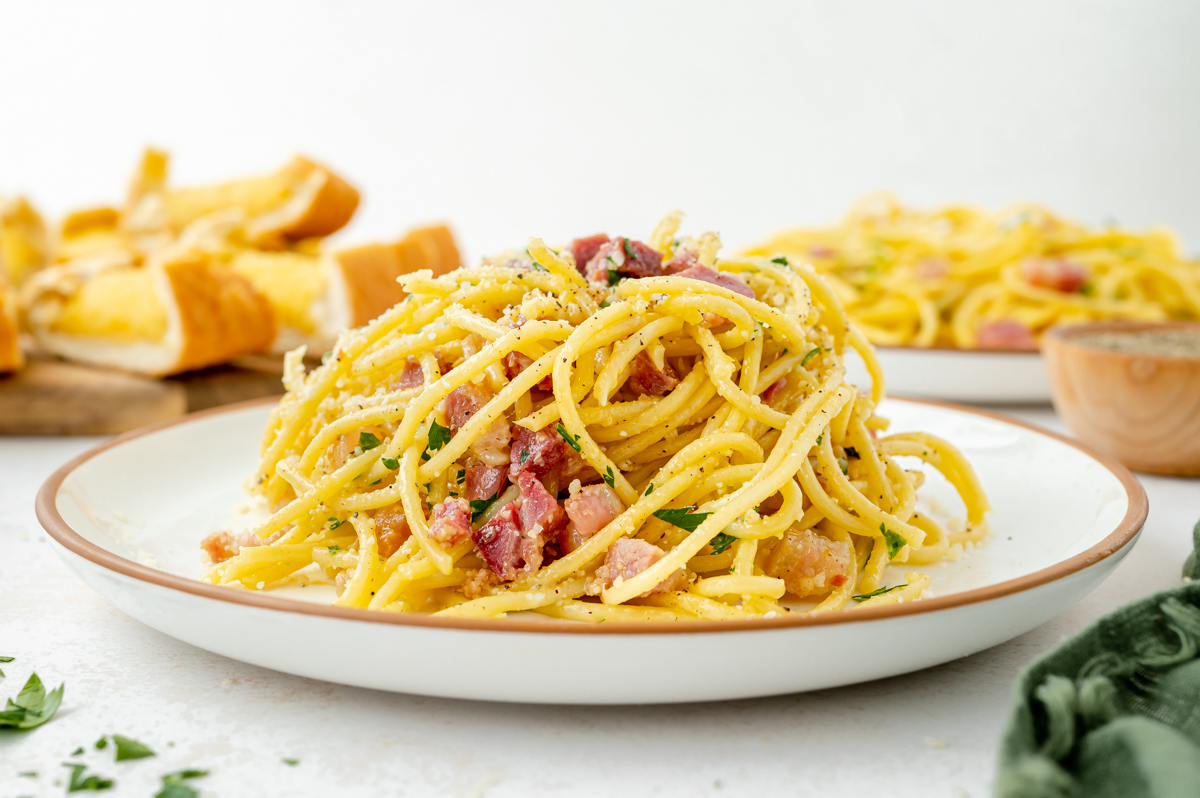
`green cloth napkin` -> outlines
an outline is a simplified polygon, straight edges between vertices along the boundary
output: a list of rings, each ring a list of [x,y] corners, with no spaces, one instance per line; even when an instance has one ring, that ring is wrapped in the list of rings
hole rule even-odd
[[[1192,798],[1200,797],[1200,525],[1194,528],[1195,550],[1184,566],[1184,578],[1193,580],[1126,606],[1099,620],[1028,667],[1019,677],[1014,690],[1014,704],[1000,748],[996,795],[1000,798]]]

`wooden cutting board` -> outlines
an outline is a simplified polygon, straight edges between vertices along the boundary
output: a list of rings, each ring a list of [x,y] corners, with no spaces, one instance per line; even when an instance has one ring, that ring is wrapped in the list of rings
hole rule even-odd
[[[164,379],[156,379],[55,360],[34,360],[16,374],[0,377],[0,434],[21,435],[98,435],[113,434],[211,407],[257,398],[282,394],[282,358],[267,356],[240,359],[236,365],[224,366]]]

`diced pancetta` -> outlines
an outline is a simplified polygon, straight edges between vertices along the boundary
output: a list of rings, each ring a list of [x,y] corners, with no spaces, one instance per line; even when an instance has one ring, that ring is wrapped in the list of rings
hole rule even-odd
[[[468,463],[465,469],[465,498],[470,501],[490,500],[496,497],[503,491],[508,479],[508,470],[505,466],[495,467]]]
[[[832,587],[845,582],[853,553],[849,543],[826,538],[807,529],[799,532],[790,532],[774,547],[765,563],[764,571],[767,575],[782,579],[788,592],[798,597],[826,594]]]
[[[671,391],[679,384],[679,380],[670,365],[665,362],[662,369],[657,368],[647,353],[643,350],[630,363],[630,375],[626,384],[641,395],[656,396],[662,396]]]
[[[914,270],[914,275],[918,280],[927,281],[934,281],[943,279],[949,275],[949,266],[945,259],[940,257],[925,257],[916,263]]]
[[[588,584],[587,591],[593,595],[598,595],[601,589],[613,586],[618,580],[625,581],[635,576],[661,560],[665,553],[656,546],[641,539],[624,537],[617,540],[609,550],[602,565],[597,568],[594,580]],[[677,588],[686,577],[682,568],[639,596],[643,597]]]
[[[679,273],[700,265],[699,260],[699,253],[694,250],[681,250],[674,253],[671,259],[665,263],[663,269],[665,274],[671,275]]]
[[[429,522],[429,537],[444,545],[454,545],[472,534],[471,523],[471,512],[469,502],[463,498],[451,497],[441,502],[434,507]]]
[[[387,558],[394,554],[410,536],[410,530],[400,502],[377,509],[372,516],[375,525],[378,553],[380,557]]]
[[[389,385],[389,391],[407,390],[423,386],[425,383],[423,371],[419,363],[410,355],[406,360],[405,365],[397,379]]]
[[[982,324],[976,331],[976,346],[981,349],[1009,349],[1034,350],[1038,348],[1037,341],[1030,329],[1021,323],[1011,320],[999,320]]]
[[[1027,258],[1020,263],[1020,272],[1023,279],[1030,284],[1055,290],[1066,293],[1073,293],[1079,291],[1087,280],[1089,272],[1079,264],[1062,257],[1041,256]]]
[[[544,428],[535,432],[516,424],[513,430],[513,442],[510,454],[509,478],[516,483],[519,472],[529,472],[539,478],[544,477],[557,468],[563,459],[567,446],[556,429]]]
[[[515,500],[506,505],[479,529],[470,534],[478,552],[498,579],[504,582],[512,581],[526,564],[526,552],[520,531],[519,514],[519,500]]]
[[[719,272],[707,267],[697,265],[677,273],[676,276],[702,281],[734,292],[751,299],[756,298],[753,290],[735,275]]]
[[[603,233],[592,236],[576,239],[572,242],[571,249],[577,269],[582,273],[586,273],[586,267],[595,256],[601,247],[609,242],[609,237]]]
[[[640,241],[618,237],[601,245],[585,267],[584,273],[588,280],[594,283],[603,285],[608,283],[609,272],[613,271],[624,277],[641,277],[658,276],[663,275],[662,254]]]
[[[467,382],[451,391],[446,401],[447,413],[452,433],[457,433],[494,395],[487,387]],[[501,415],[477,438],[470,445],[470,451],[486,465],[496,467],[508,461],[509,457],[508,448],[511,436],[508,421]]]
[[[213,563],[221,563],[237,555],[242,548],[256,547],[262,545],[262,541],[252,532],[248,531],[236,534],[225,531],[220,531],[205,537],[201,542],[200,546],[209,556]]]
[[[567,552],[574,550],[617,517],[627,508],[613,489],[604,484],[584,486],[574,495],[566,499],[564,503],[565,511],[570,520],[565,538],[565,548]]]
[[[344,466],[354,455],[355,450],[360,444],[360,436],[364,433],[374,435],[376,439],[382,442],[386,440],[386,433],[378,426],[366,426],[340,436],[331,444],[325,455],[325,469],[329,474]]]
[[[781,377],[769,386],[761,395],[762,402],[769,406],[773,406],[773,402],[787,385],[787,379]]]
[[[519,512],[520,528],[524,537],[544,541],[557,537],[557,533],[566,525],[567,517],[554,496],[547,491],[538,478],[528,471],[520,471],[517,476],[517,483],[521,493]]]

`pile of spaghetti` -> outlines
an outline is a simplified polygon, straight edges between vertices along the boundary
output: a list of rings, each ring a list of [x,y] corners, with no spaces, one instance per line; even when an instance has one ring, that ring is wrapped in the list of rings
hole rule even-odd
[[[1111,227],[1095,230],[1059,218],[1038,205],[1020,205],[992,214],[972,207],[956,206],[930,212],[904,208],[890,195],[869,195],[854,206],[842,224],[831,228],[787,230],[747,251],[752,254],[785,256],[810,262],[830,282],[853,320],[873,344],[1003,349],[1036,349],[1038,336],[1051,325],[1102,319],[1159,320],[1200,320],[1200,262],[1182,257],[1176,239],[1165,229],[1136,234]]]
[[[582,621],[767,618],[793,611],[780,602],[820,611],[914,600],[929,586],[929,576],[910,570],[903,585],[883,585],[888,563],[927,564],[953,556],[985,534],[986,499],[970,466],[949,443],[919,432],[881,436],[888,423],[873,413],[883,388],[879,373],[869,397],[845,381],[842,356],[852,346],[874,365],[871,347],[849,324],[836,296],[810,266],[780,258],[717,259],[718,237],[678,238],[679,214],[671,214],[644,242],[601,235],[579,240],[560,253],[539,242],[437,278],[426,270],[399,278],[410,296],[376,320],[343,336],[323,365],[305,374],[299,351],[288,356],[285,396],[270,417],[252,490],[274,509],[269,519],[244,536],[218,532],[203,543],[216,562],[207,580],[256,590],[313,578],[337,584],[337,606],[467,617],[500,617],[517,610]],[[965,501],[967,519],[953,532],[914,509],[923,474],[898,465],[898,456],[918,457],[945,475]]]

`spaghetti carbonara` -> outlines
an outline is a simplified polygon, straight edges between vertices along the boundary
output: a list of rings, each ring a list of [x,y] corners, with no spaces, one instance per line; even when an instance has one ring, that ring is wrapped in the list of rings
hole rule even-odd
[[[540,241],[435,279],[427,270],[401,277],[408,298],[368,325],[344,334],[324,364],[305,374],[300,350],[287,356],[286,394],[271,415],[252,488],[274,512],[245,539],[221,532],[203,543],[217,562],[206,578],[213,583],[262,589],[313,577],[337,584],[337,606],[464,617],[502,617],[517,610],[591,622],[747,618],[870,606],[918,599],[931,580],[916,568],[953,556],[986,533],[987,500],[970,466],[951,444],[922,433],[882,434],[888,423],[873,413],[884,389],[869,343],[851,326],[837,297],[809,265],[780,258],[718,258],[718,237],[678,238],[679,214],[671,214],[646,242],[593,235],[557,252]],[[952,531],[915,509],[923,472],[901,468],[898,456],[918,457],[945,475],[964,500],[967,519]],[[874,387],[868,396],[846,382],[841,358],[851,346],[873,367]],[[884,567],[891,563],[911,565],[903,584],[884,585]]]
[[[751,255],[782,255],[810,262],[830,282],[853,320],[873,344],[998,349],[1036,349],[1038,336],[1051,325],[1102,319],[1160,320],[1200,318],[1200,262],[1183,258],[1173,235],[1161,229],[1137,235],[1111,226],[1097,231],[1063,220],[1037,205],[1019,205],[993,214],[962,205],[929,212],[904,208],[890,195],[872,195],[857,203],[842,224],[830,228],[788,230],[748,250]]]

